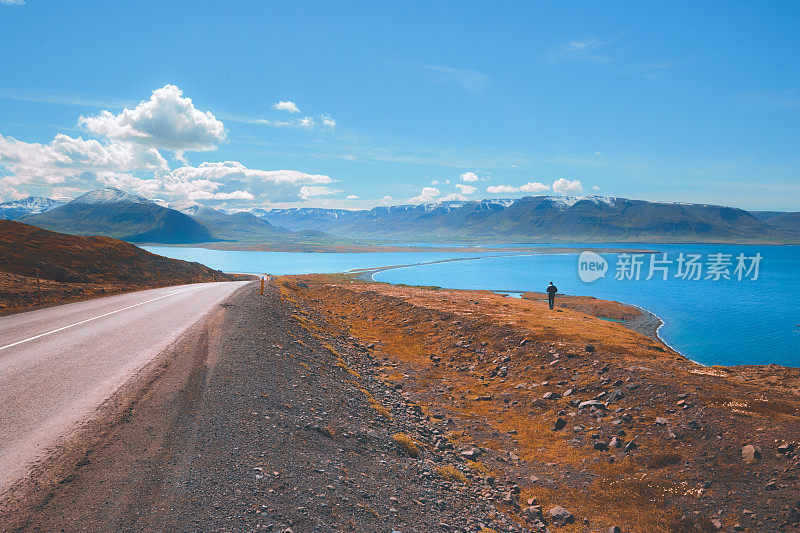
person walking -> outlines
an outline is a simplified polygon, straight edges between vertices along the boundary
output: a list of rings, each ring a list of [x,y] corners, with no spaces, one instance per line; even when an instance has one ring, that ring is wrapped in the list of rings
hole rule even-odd
[[[555,296],[558,291],[557,287],[551,281],[546,290],[548,297],[549,308],[552,310],[554,307]]]

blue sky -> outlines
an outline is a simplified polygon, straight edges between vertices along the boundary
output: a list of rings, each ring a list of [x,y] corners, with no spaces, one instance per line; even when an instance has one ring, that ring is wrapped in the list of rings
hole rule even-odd
[[[270,205],[357,207],[459,198],[515,197],[540,193],[599,194],[653,200],[726,204],[751,209],[800,210],[800,2],[356,2],[57,2],[0,0],[0,197],[6,200],[29,194],[72,196],[106,184],[173,201],[188,199],[231,208]]]

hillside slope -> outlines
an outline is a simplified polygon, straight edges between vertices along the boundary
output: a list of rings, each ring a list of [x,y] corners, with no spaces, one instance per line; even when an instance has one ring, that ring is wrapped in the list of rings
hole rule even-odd
[[[189,283],[232,280],[240,277],[211,269],[201,264],[171,259],[153,254],[128,243],[108,237],[83,237],[52,232],[15,221],[0,220],[0,314],[35,307],[77,300],[115,292]]]

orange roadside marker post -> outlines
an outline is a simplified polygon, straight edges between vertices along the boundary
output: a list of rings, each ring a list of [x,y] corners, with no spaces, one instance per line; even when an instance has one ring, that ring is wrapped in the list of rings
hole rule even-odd
[[[264,293],[264,279],[262,276],[261,281],[261,285],[260,294],[263,295]]]

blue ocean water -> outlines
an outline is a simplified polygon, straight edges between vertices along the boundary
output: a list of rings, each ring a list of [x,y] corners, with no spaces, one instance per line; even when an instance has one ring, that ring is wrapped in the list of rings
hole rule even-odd
[[[618,247],[658,251],[656,258],[673,262],[654,265],[666,268],[667,280],[658,269],[648,281],[650,255],[637,258],[642,264],[639,279],[615,279],[620,254],[602,253],[609,266],[606,276],[589,283],[580,280],[577,254],[521,254],[509,246],[507,253],[469,260],[411,266],[378,272],[374,277],[377,281],[467,289],[485,289],[497,291],[543,291],[552,280],[561,293],[593,296],[640,306],[658,315],[665,322],[659,333],[664,341],[691,359],[708,365],[771,364],[800,367],[800,246],[773,246],[625,244]],[[224,271],[283,274],[319,272],[338,272],[350,269],[422,263],[458,257],[476,258],[478,254],[435,252],[342,253],[300,253],[229,251],[167,247],[147,247],[152,253],[199,262]],[[701,280],[679,278],[677,259],[681,255],[700,254]],[[706,279],[710,254],[730,254],[729,279]],[[746,268],[750,266],[752,258],[760,254],[758,278],[754,280],[752,271],[740,281],[735,278],[736,257],[743,253]],[[585,249],[614,247],[610,245],[587,245]]]

